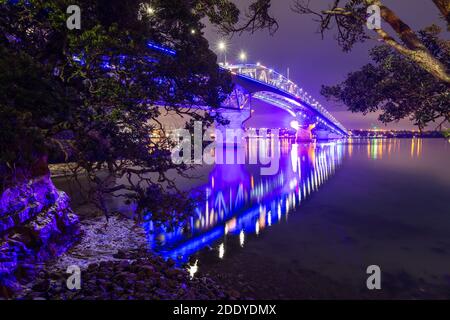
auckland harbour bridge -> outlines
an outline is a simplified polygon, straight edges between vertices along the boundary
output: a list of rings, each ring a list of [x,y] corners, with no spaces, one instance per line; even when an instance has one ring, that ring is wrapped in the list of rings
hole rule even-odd
[[[233,91],[223,104],[219,113],[229,121],[227,127],[217,128],[221,130],[244,128],[244,123],[252,117],[253,112],[258,112],[263,108],[274,107],[285,110],[286,118],[282,129],[296,129],[296,139],[303,141],[309,141],[314,138],[319,139],[341,138],[349,135],[345,127],[318,102],[298,85],[286,77],[272,69],[259,64],[236,64],[220,63],[221,68],[230,71],[235,86]],[[177,51],[149,41],[148,45],[149,49],[156,51],[165,55],[176,56]],[[207,109],[207,106],[197,106],[201,109]]]
[[[254,64],[220,65],[231,72],[235,88],[223,105],[222,115],[230,121],[228,128],[238,128],[242,127],[244,122],[251,118],[253,112],[258,108],[263,108],[269,106],[273,106],[285,110],[288,124],[287,129],[293,129],[297,130],[297,138],[300,140],[339,138],[348,135],[346,128],[331,114],[311,96],[299,86],[289,79],[277,72],[258,63]]]

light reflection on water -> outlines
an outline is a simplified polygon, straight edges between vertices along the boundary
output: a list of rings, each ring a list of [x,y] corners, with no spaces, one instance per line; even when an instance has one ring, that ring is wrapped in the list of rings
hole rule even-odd
[[[205,200],[196,210],[196,216],[191,219],[189,228],[179,228],[170,232],[165,232],[161,230],[152,230],[151,225],[147,225],[149,242],[152,248],[166,258],[171,258],[180,263],[186,263],[190,256],[205,247],[212,247],[217,248],[217,253],[220,259],[226,259],[226,251],[224,238],[229,235],[239,237],[240,246],[244,247],[246,234],[258,234],[265,232],[267,228],[284,220],[288,220],[289,213],[297,209],[301,204],[307,198],[332,176],[343,160],[345,145],[341,142],[314,143],[304,144],[292,144],[287,139],[281,142],[280,168],[277,174],[270,176],[261,176],[257,165],[224,164],[215,166],[209,175],[209,183],[198,188],[204,195]],[[254,141],[249,141],[246,151],[247,159],[258,152],[258,145],[262,145],[265,150],[271,149],[270,142],[266,141],[262,144],[258,144]],[[224,152],[237,152],[233,149],[228,149]]]
[[[448,200],[450,196],[450,143],[442,139],[415,139],[349,139],[345,141],[311,144],[293,144],[285,140],[281,145],[282,154],[279,173],[272,176],[260,176],[258,165],[222,165],[209,168],[200,188],[206,198],[191,222],[192,230],[147,233],[151,247],[167,258],[171,257],[181,264],[189,261],[194,270],[216,274],[224,274],[238,280],[243,279],[257,286],[265,287],[259,298],[274,298],[277,294],[292,298],[303,297],[302,286],[313,270],[320,279],[331,279],[356,291],[366,284],[366,266],[376,263],[382,267],[383,275],[390,280],[382,283],[393,293],[400,294],[405,282],[412,288],[436,285],[449,285],[450,245],[450,226]],[[251,143],[248,152],[256,152],[255,143]],[[319,292],[328,285],[323,283],[317,287]],[[188,181],[190,187],[196,182]]]
[[[450,208],[447,203],[450,198],[450,139],[349,139],[345,141],[317,144],[293,144],[286,140],[281,143],[282,156],[278,175],[260,177],[258,165],[222,165],[201,167],[208,173],[203,180],[190,180],[185,183],[190,187],[204,184],[199,187],[205,198],[191,222],[192,230],[180,229],[170,232],[151,232],[148,224],[148,238],[150,246],[165,257],[172,257],[181,264],[192,258],[188,269],[192,277],[199,270],[215,273],[241,274],[259,286],[268,286],[267,295],[261,297],[273,299],[274,290],[291,298],[303,297],[299,291],[304,278],[298,270],[312,270],[341,284],[352,284],[357,290],[361,284],[365,286],[367,265],[376,263],[382,267],[383,275],[390,275],[390,281],[382,284],[395,292],[397,284],[401,289],[406,277],[421,286],[424,282],[450,287]],[[78,192],[70,193],[69,180],[55,179],[58,188],[69,192],[73,202],[77,200]],[[258,143],[252,140],[245,150],[254,153],[258,151]]]
[[[391,157],[392,154],[398,154],[400,151],[401,142],[402,140],[398,139],[371,139],[369,140],[362,140],[367,146],[367,155],[369,159],[375,160],[379,159],[380,161],[384,156]],[[410,144],[410,158],[412,159],[421,157],[423,149],[423,139],[419,138],[413,138],[409,140],[403,140],[403,142],[406,142]],[[353,146],[355,142],[353,139],[348,139],[348,152],[349,156],[352,156],[353,150]]]

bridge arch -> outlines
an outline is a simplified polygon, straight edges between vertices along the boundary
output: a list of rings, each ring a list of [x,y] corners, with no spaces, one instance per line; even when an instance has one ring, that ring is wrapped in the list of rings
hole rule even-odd
[[[347,136],[348,132],[343,125],[305,91],[292,81],[274,70],[259,64],[241,64],[237,65],[223,65],[222,67],[230,71],[233,77],[233,80],[237,87],[243,88],[251,98],[260,100],[275,106],[288,112],[299,123],[311,127],[311,125],[322,132],[326,131],[337,134],[341,136]]]

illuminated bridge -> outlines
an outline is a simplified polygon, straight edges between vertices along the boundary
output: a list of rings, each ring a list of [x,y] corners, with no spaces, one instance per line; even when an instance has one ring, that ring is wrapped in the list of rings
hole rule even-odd
[[[230,71],[232,75],[235,86],[234,90],[230,96],[224,104],[225,112],[222,112],[226,118],[231,121],[229,127],[242,127],[244,122],[250,118],[253,111],[263,103],[280,108],[288,112],[290,115],[289,127],[297,130],[297,134],[298,138],[307,140],[313,138],[325,139],[331,137],[338,137],[347,136],[348,132],[343,125],[305,91],[295,83],[279,73],[260,64],[248,64],[228,65],[221,65],[221,67]]]
[[[265,106],[274,106],[287,111],[289,119],[283,127],[296,130],[296,136],[298,140],[324,139],[348,136],[348,132],[343,125],[305,91],[289,79],[277,72],[258,63],[259,64],[239,64],[235,65],[221,64],[221,68],[225,69],[231,72],[235,86],[234,90],[222,106],[221,114],[230,121],[226,127],[217,126],[220,130],[243,128],[245,122],[251,118],[253,111],[259,110]],[[155,50],[165,55],[176,56],[176,51],[151,42],[147,43],[150,49]]]

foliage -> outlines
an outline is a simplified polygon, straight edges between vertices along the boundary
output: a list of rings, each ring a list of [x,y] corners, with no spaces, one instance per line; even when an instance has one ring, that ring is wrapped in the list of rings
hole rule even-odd
[[[344,103],[353,112],[361,112],[365,114],[369,112],[381,111],[379,118],[382,122],[387,123],[409,117],[422,131],[429,123],[438,121],[438,126],[450,120],[450,90],[447,84],[437,79],[425,71],[410,60],[388,46],[382,45],[374,48],[370,54],[373,62],[364,66],[358,71],[350,73],[345,81],[338,85],[332,86],[324,86],[321,93],[329,99]],[[433,55],[449,68],[450,65],[450,47],[448,43],[439,39],[440,28],[434,26],[420,32],[421,39]]]
[[[62,0],[44,0],[22,1],[0,0],[0,171],[2,179],[2,190],[19,179],[29,179],[35,175],[32,168],[38,163],[42,166],[49,153],[63,153],[71,162],[75,180],[82,176],[88,177],[87,198],[106,212],[105,196],[109,194],[137,203],[141,213],[148,211],[150,206],[156,211],[155,204],[167,212],[190,206],[188,197],[177,189],[166,173],[173,170],[184,176],[186,166],[173,164],[170,158],[170,149],[174,143],[159,122],[157,117],[168,113],[203,121],[206,126],[215,121],[224,122],[217,110],[232,88],[230,75],[217,67],[217,59],[201,32],[204,27],[202,19],[206,18],[230,32],[241,31],[247,27],[235,27],[239,19],[239,10],[232,2],[219,0],[156,0],[148,1],[128,0],[81,0],[76,3],[81,9],[81,30],[68,30],[66,9],[74,1]],[[256,21],[268,10],[267,6],[261,10],[254,7],[249,21]],[[150,42],[170,49],[172,54],[148,46]],[[212,112],[201,112],[194,106],[210,106]],[[160,139],[151,139],[151,133],[157,131],[162,133]],[[156,215],[162,222],[170,217],[163,213]],[[185,213],[176,219],[182,220]]]
[[[443,134],[445,138],[450,138],[450,129],[445,129],[447,130],[442,131],[442,135]]]
[[[450,74],[448,68],[437,59],[432,54],[421,40],[419,35],[388,6],[381,0],[336,0],[330,1],[327,9],[318,10],[311,7],[310,0],[295,0],[293,10],[298,13],[304,15],[312,15],[319,24],[319,30],[322,36],[329,30],[336,30],[335,36],[339,44],[344,51],[350,51],[357,43],[366,41],[376,35],[376,40],[381,41],[395,50],[438,79],[450,84]],[[366,11],[368,7],[373,5],[377,6],[380,10],[381,26],[372,30],[366,27],[366,23],[369,16]],[[429,2],[429,6],[438,9],[449,27],[450,27],[450,0],[435,0]]]

